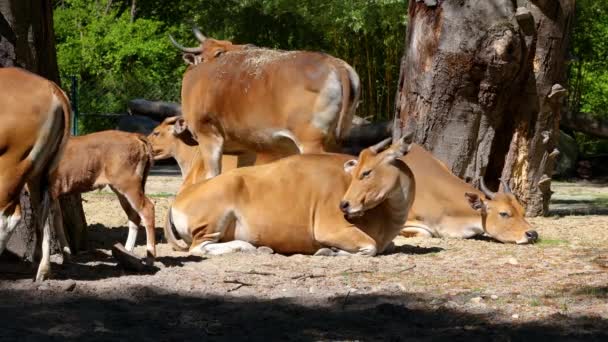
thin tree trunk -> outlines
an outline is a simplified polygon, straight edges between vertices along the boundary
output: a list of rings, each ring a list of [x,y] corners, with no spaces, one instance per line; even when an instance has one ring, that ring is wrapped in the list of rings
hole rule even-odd
[[[55,48],[52,11],[51,1],[17,0],[0,0],[0,67],[17,66],[27,69],[59,84],[60,84]],[[31,259],[34,253],[36,244],[35,237],[30,217],[26,217],[9,242],[7,249],[22,258]],[[63,215],[70,232],[75,231],[86,232],[86,224],[79,195],[69,197],[67,203],[62,199]]]
[[[398,92],[396,98],[396,135],[402,130],[415,132],[415,142],[424,146],[445,162],[457,176],[477,184],[479,177],[484,176],[490,188],[498,188],[498,178],[512,179],[512,187],[527,207],[528,215],[538,215],[544,213],[551,191],[534,189],[547,183],[545,175],[551,176],[559,118],[559,99],[564,93],[557,85],[550,101],[548,97],[554,84],[563,82],[565,49],[570,20],[555,19],[565,14],[565,18],[571,18],[573,11],[567,6],[575,0],[547,1],[533,1],[542,5],[525,4],[527,1],[497,0],[428,1],[414,0],[409,2],[409,21]]]

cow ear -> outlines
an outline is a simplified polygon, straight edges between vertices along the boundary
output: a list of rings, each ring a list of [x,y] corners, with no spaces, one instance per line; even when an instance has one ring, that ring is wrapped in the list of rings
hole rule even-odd
[[[479,195],[475,193],[465,192],[465,196],[468,200],[469,204],[474,210],[479,211],[485,211],[485,204],[484,202]]]
[[[397,159],[402,157],[408,153],[412,147],[412,143],[413,133],[409,133],[409,134],[402,137],[392,144],[384,153],[384,161],[390,163],[391,163]]]
[[[175,136],[179,136],[186,132],[187,130],[187,125],[183,117],[181,117],[176,120],[175,121],[173,125],[173,135]]]
[[[344,169],[346,173],[351,173],[357,165],[358,161],[354,159],[347,161],[344,165]]]
[[[196,65],[196,62],[197,58],[195,54],[189,53],[184,53],[182,56],[183,59],[187,64],[192,65]]]

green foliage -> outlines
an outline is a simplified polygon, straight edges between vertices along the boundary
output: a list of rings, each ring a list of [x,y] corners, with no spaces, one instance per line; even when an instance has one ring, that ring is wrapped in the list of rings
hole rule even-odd
[[[598,118],[608,119],[608,1],[586,0],[577,0],[576,19],[572,40],[572,53],[575,58],[570,65],[569,74],[570,91],[569,102],[569,111],[585,113]],[[589,154],[608,153],[608,140],[593,138],[577,132],[576,139],[583,154]]]
[[[572,109],[578,111],[591,114],[598,117],[608,118],[608,1],[578,0],[577,5],[576,22],[573,34],[572,50],[576,60],[571,64],[570,73],[570,81],[572,90],[571,99]]]
[[[79,109],[84,114],[126,112],[126,101],[136,97],[144,97],[148,99],[179,101],[180,79],[184,66],[167,39],[163,23],[156,20],[142,18],[132,21],[127,11],[122,11],[119,3],[109,6],[98,1],[74,0],[64,0],[56,4],[54,15],[58,60],[63,84],[70,84],[69,77],[75,74],[79,79]],[[113,127],[116,120],[93,117],[82,119],[81,126],[83,133]]]
[[[113,113],[126,111],[126,101],[138,97],[154,100],[179,101],[181,77],[185,67],[180,54],[169,42],[166,34],[171,33],[185,45],[197,46],[191,31],[192,25],[198,25],[205,34],[214,38],[231,40],[237,43],[252,43],[259,46],[289,50],[308,50],[323,51],[345,60],[358,71],[362,82],[362,102],[358,109],[361,115],[373,115],[377,118],[391,118],[399,71],[399,61],[403,50],[407,12],[407,0],[301,0],[205,0],[171,1],[158,0],[138,1],[136,16],[133,21],[130,14],[131,0],[64,0],[55,2],[54,20],[59,64],[64,84],[69,84],[67,77],[77,75],[80,80],[79,106],[82,113]],[[89,118],[84,122],[86,131],[112,127],[112,121]]]

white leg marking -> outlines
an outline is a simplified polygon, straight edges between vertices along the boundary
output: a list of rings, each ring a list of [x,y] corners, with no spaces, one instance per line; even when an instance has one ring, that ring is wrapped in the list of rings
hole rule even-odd
[[[192,249],[193,252],[199,253],[205,255],[219,255],[238,252],[253,252],[257,250],[253,245],[245,241],[237,240],[223,243],[216,243],[209,241],[201,243],[200,245]]]
[[[11,215],[7,217],[4,213],[0,213],[0,256],[6,247],[15,228],[22,218],[20,214],[15,215],[15,214]]]
[[[42,252],[42,257],[38,269],[36,277],[36,281],[42,281],[48,278],[50,274],[50,238],[51,234],[50,229],[50,222],[48,218],[45,221],[43,229]]]
[[[221,173],[221,158],[223,150],[223,139],[219,137],[218,141],[214,142],[213,146],[211,146],[210,164],[207,170],[205,179],[209,179],[215,177]]]
[[[133,222],[129,220],[128,224],[129,230],[127,239],[125,243],[125,249],[131,252],[134,250],[135,245],[139,229],[139,226]]]

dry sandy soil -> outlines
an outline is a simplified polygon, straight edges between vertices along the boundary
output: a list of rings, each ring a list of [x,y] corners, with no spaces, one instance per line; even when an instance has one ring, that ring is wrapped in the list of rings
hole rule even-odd
[[[118,267],[109,250],[115,242],[125,242],[127,220],[114,196],[105,191],[85,194],[84,207],[90,227],[89,251],[78,254],[70,264],[53,264],[53,279],[42,284],[32,282],[33,271],[30,265],[14,264],[14,272],[0,273],[0,340],[86,339],[91,340],[230,340],[239,339],[262,340],[531,340],[535,338],[549,338],[553,340],[608,340],[608,216],[557,216],[532,220],[543,241],[531,246],[506,245],[487,240],[397,239],[398,250],[392,254],[372,258],[291,256],[241,253],[204,259],[173,251],[164,241],[160,244],[155,269],[145,274],[127,273]],[[162,225],[171,194],[180,183],[176,177],[154,176],[149,181],[148,190],[156,205],[158,237],[162,236]],[[557,184],[557,199],[580,195],[601,197],[608,195],[607,187]],[[140,232],[137,254],[144,255],[144,233]]]

